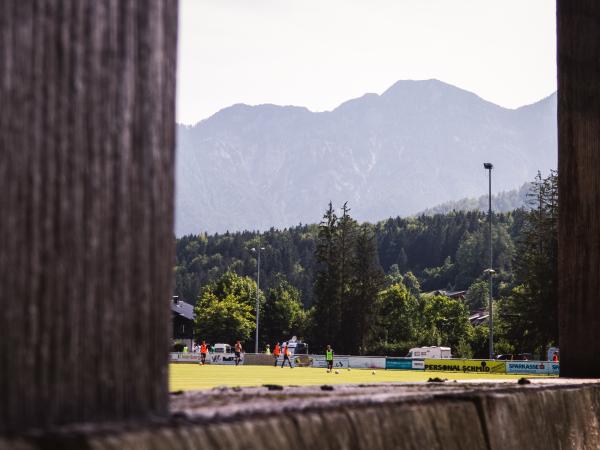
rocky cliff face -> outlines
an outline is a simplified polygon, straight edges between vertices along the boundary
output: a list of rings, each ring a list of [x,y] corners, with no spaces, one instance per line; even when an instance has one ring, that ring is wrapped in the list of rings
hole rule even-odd
[[[481,162],[494,162],[494,191],[514,189],[533,179],[538,170],[545,172],[556,167],[557,149],[556,126],[556,95],[551,96],[535,104],[510,111],[484,100],[471,93],[435,80],[422,81],[400,81],[381,95],[371,94],[347,102],[332,111],[316,113],[300,107],[265,105],[256,106],[234,105],[191,127],[180,126],[178,130],[176,234],[248,229],[264,229],[318,221],[330,199],[336,206],[348,200],[355,218],[372,222],[390,216],[411,214],[441,203],[466,197],[476,197],[487,192],[487,177]]]

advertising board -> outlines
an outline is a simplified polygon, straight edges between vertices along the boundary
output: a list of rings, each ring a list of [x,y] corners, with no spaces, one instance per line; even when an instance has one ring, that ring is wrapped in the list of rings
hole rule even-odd
[[[424,360],[417,360],[413,359],[412,362],[412,369],[417,370],[424,370],[424,366],[425,366]]]
[[[506,361],[506,372],[510,374],[536,374],[555,375],[559,375],[559,363],[536,361]]]
[[[333,368],[349,368],[349,356],[334,356],[334,361]],[[327,366],[325,358],[325,355],[312,355],[312,367],[322,368],[326,368]]]
[[[411,358],[389,358],[389,356],[386,360],[386,369],[407,370],[412,370],[413,367]]]
[[[205,364],[233,365],[235,364],[234,355],[232,354],[213,353],[209,353],[206,358]],[[171,352],[171,362],[200,362],[201,358],[200,353],[181,353]],[[244,360],[244,355],[242,352],[240,364],[243,364]]]
[[[174,362],[199,362],[200,360],[200,354],[198,353],[182,353],[173,352],[169,355],[171,355],[171,361]]]
[[[376,369],[386,369],[386,357],[355,357],[351,356],[349,359],[349,367],[353,368]]]
[[[243,357],[243,363],[246,365],[256,365],[269,366],[273,366],[275,361],[273,355],[248,353],[246,353],[242,355]]]
[[[429,371],[445,371],[471,373],[506,373],[506,365],[505,361],[481,360],[468,360],[446,359],[424,359],[424,370]]]
[[[231,353],[209,353],[206,358],[206,362],[210,364],[229,365],[235,365],[235,355]],[[244,364],[244,353],[241,353],[241,359],[240,364]]]

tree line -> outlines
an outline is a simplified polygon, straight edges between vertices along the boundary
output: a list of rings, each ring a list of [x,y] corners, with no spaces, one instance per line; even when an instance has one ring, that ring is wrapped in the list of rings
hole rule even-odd
[[[359,223],[352,218],[347,203],[338,210],[330,203],[320,223],[258,233],[250,231],[210,235],[184,236],[176,241],[175,294],[197,306],[197,332],[209,340],[253,342],[256,294],[256,255],[249,250],[262,245],[259,299],[261,313],[260,346],[298,334],[318,349],[328,343],[335,345],[337,352],[363,354],[404,354],[412,345],[450,345],[455,355],[486,357],[487,325],[471,326],[468,314],[488,307],[489,289],[484,272],[489,264],[487,215],[478,211],[453,211],[446,214],[405,218],[392,218],[375,224]],[[494,250],[495,335],[497,352],[536,352],[541,355],[547,345],[557,344],[556,289],[556,233],[557,203],[556,172],[543,179],[540,174],[531,185],[527,207],[493,216],[492,242]],[[444,291],[467,291],[457,299],[446,297]]]

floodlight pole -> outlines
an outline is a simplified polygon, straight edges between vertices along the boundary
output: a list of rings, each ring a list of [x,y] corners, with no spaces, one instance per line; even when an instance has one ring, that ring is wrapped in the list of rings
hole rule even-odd
[[[255,353],[259,353],[259,313],[260,315],[259,306],[260,279],[260,270],[261,250],[264,250],[264,248],[260,246],[260,237],[259,239],[259,244],[257,249],[253,248],[251,250],[257,253],[257,278],[256,301],[256,322],[255,345]]]
[[[487,271],[489,275],[489,359],[493,359],[494,355],[494,345],[493,340],[494,336],[493,331],[493,276],[494,272],[493,267],[493,257],[492,234],[492,221],[491,190],[491,181],[493,164],[489,163],[484,163],[484,167],[489,173],[489,193],[488,197],[489,203],[488,215],[489,233],[489,267]]]

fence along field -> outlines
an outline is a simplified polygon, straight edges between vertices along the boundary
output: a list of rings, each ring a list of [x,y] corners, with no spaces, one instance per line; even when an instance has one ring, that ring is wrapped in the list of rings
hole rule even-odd
[[[492,360],[445,358],[419,358],[337,355],[334,358],[334,367],[340,369],[354,368],[363,369],[423,370],[427,371],[464,372],[502,374],[522,374],[559,375],[560,363],[548,361],[528,361]],[[326,368],[325,355],[298,355],[291,358],[292,365],[301,367]],[[242,355],[241,365],[274,365],[274,360],[272,355],[247,353]],[[180,353],[172,352],[171,357],[171,362],[182,363],[196,363],[200,361],[200,353]],[[233,355],[212,354],[207,355],[206,364],[235,365]],[[281,365],[282,361],[281,356],[276,364]]]
[[[297,367],[290,369],[289,367],[255,366],[242,365],[238,366],[224,365],[171,364],[169,371],[169,388],[171,392],[191,390],[206,389],[225,386],[229,387],[260,386],[267,384],[286,386],[349,384],[395,383],[405,383],[426,382],[430,378],[437,378],[466,381],[485,380],[491,381],[510,380],[517,381],[523,374],[499,374],[464,372],[447,372],[415,370],[355,369],[336,369],[331,373],[327,373],[325,368]],[[544,375],[527,375],[527,377],[544,377]]]
[[[206,389],[222,386],[260,386],[264,384],[295,385],[341,384],[346,383],[355,384],[389,382],[424,382],[431,378],[439,378],[451,380],[508,380],[521,378],[525,375],[529,377],[545,377],[558,375],[559,363],[536,361],[503,361],[440,359],[428,359],[422,360],[402,358],[338,356],[334,359],[334,373],[326,373],[324,355],[308,355],[309,366],[303,367],[293,357],[294,369],[287,367],[281,368],[281,358],[275,368],[272,356],[247,354],[239,366],[234,366],[232,362],[207,358],[208,364],[203,366],[199,364],[199,353],[171,353],[172,363],[170,367],[170,391]]]

